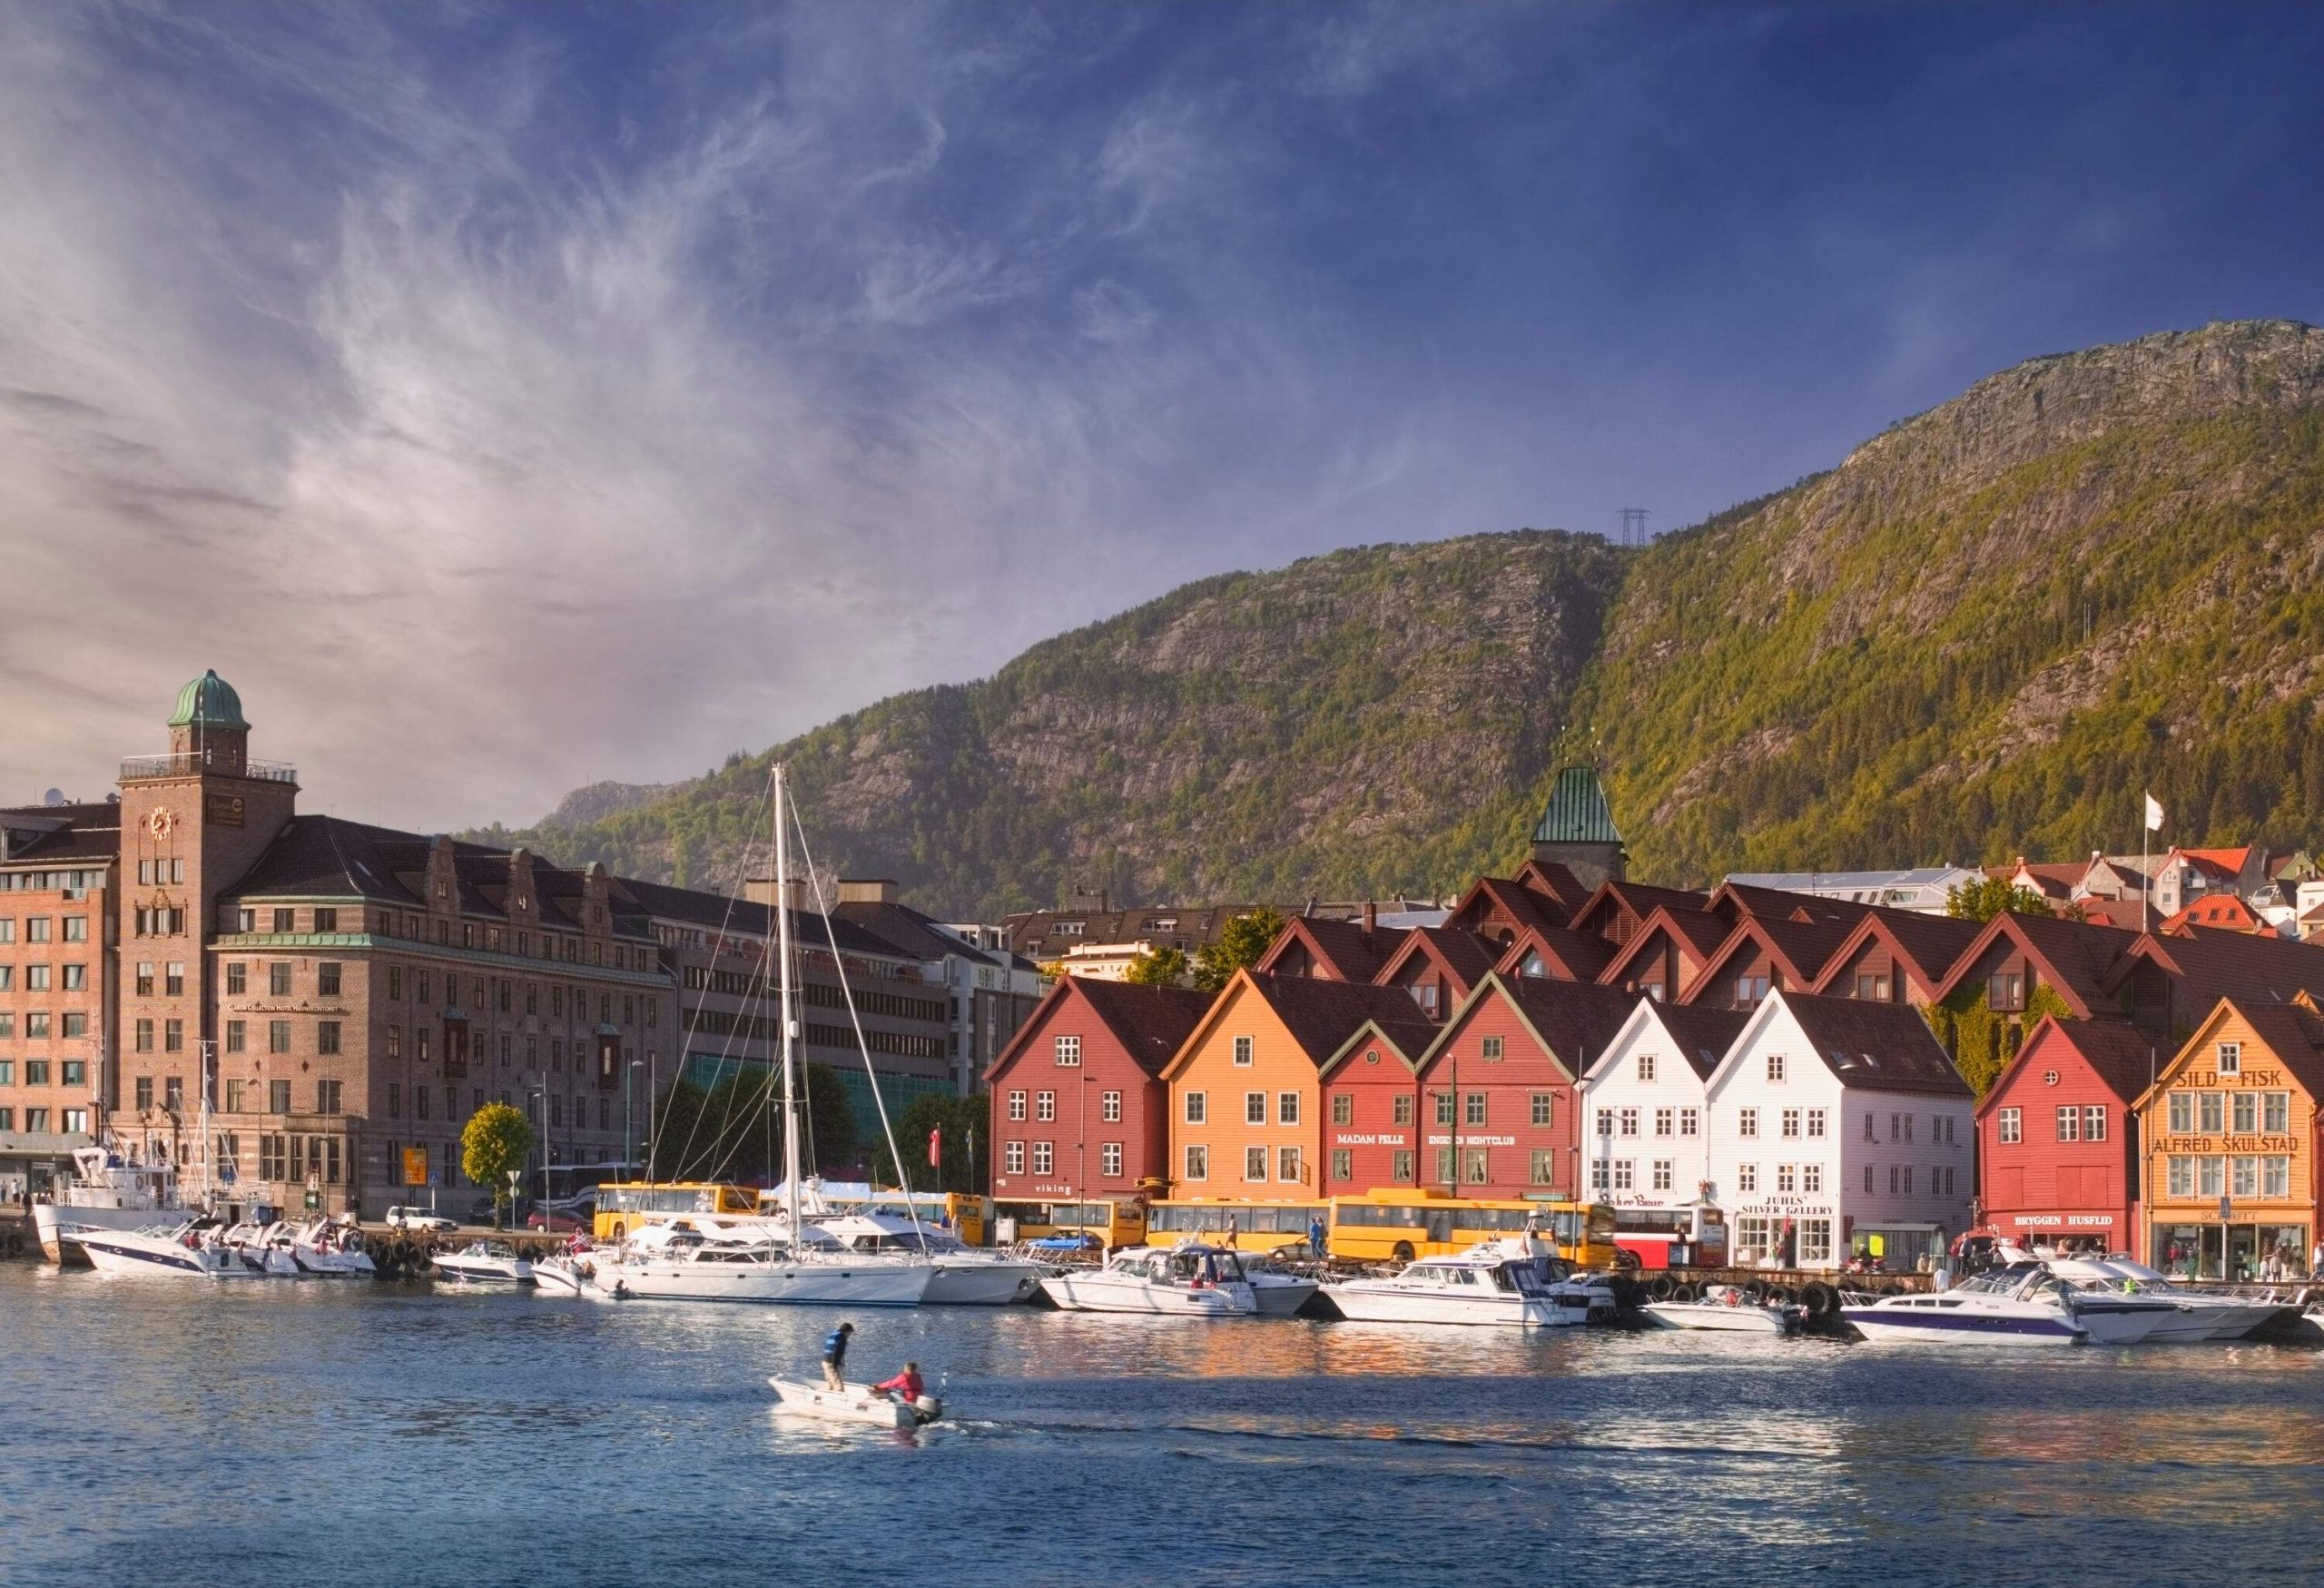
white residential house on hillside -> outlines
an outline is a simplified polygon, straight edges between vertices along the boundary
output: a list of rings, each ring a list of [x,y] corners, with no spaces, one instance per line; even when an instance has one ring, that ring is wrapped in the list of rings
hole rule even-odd
[[[1581,1080],[1585,1171],[1592,1199],[1614,1205],[1620,1234],[1630,1239],[1695,1238],[1707,1198],[1706,1083],[1748,1019],[1743,1011],[1672,1004],[1644,996]],[[1720,1253],[1706,1249],[1702,1260],[1718,1261]]]
[[[1777,991],[1758,1006],[1706,1085],[1707,1172],[1711,1198],[1726,1212],[1734,1262],[1830,1270],[1856,1253],[1876,1252],[1892,1270],[1934,1260],[1968,1223],[1974,1194],[1972,1094],[1917,1011],[1908,1005]]]

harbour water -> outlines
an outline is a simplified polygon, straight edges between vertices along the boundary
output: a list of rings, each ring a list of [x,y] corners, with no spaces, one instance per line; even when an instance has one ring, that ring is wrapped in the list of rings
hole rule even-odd
[[[1302,1321],[1201,1323],[1015,1309],[859,1315],[854,1376],[917,1357],[960,1419],[911,1435],[795,1425],[773,1414],[765,1374],[809,1365],[827,1317],[778,1309],[599,1303],[363,1282],[244,1285],[122,1279],[14,1265],[0,1269],[1,1583],[310,1584],[922,1583],[1886,1582],[2007,1583],[2311,1581],[2324,1554],[2324,1353],[2265,1346],[1942,1354],[1706,1335],[1430,1330]]]

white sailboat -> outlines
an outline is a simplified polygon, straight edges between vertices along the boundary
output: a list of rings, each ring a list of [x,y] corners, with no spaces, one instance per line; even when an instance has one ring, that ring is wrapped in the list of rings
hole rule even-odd
[[[716,1231],[673,1228],[653,1232],[656,1239],[633,1239],[614,1252],[595,1258],[590,1283],[604,1292],[635,1297],[857,1307],[917,1306],[924,1299],[939,1270],[923,1254],[852,1251],[803,1218],[800,1198],[802,1155],[795,1048],[794,967],[788,893],[788,808],[784,771],[779,764],[773,771],[776,902],[773,909],[778,981],[785,1192],[783,1215],[772,1229],[758,1220],[736,1220],[762,1228]]]

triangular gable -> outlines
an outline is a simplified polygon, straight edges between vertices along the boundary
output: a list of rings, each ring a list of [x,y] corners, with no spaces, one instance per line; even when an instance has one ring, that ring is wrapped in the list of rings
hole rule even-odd
[[[1834,952],[1814,983],[1806,990],[1817,995],[1833,995],[1833,985],[1866,949],[1876,942],[1886,948],[1926,1001],[1935,1002],[1937,989],[1955,968],[1959,957],[1980,935],[1974,928],[1954,934],[1939,928],[1969,925],[1942,917],[1913,916],[1911,924],[1886,911],[1875,910],[1867,913]],[[1963,939],[1947,952],[1945,941],[1950,936]]]
[[[2171,1088],[2180,1074],[2192,1063],[2194,1058],[2215,1043],[2217,1031],[2235,1009],[2234,1000],[2221,998],[2171,1055],[2162,1062],[2152,1083],[2140,1095],[2135,1107],[2143,1113],[2152,1101]]]
[[[1747,916],[1799,921],[1843,921],[1853,923],[1874,907],[1866,903],[1729,881],[1724,883],[1711,894],[1707,909],[1732,920]]]
[[[1541,896],[1555,908],[1550,912],[1558,925],[1566,925],[1590,899],[1591,892],[1564,863],[1529,858],[1520,868],[1512,880],[1527,890]]]
[[[1509,945],[1492,969],[1505,975],[1524,975],[1523,966],[1529,955],[1539,954],[1550,979],[1580,981],[1596,981],[1616,951],[1601,938],[1561,928],[1541,929],[1529,929]]]
[[[2126,1106],[2135,1107],[2151,1081],[2143,1071],[2152,1041],[2135,1027],[2118,1021],[2061,1021],[2053,1015],[2043,1015],[1989,1086],[1974,1110],[1981,1119],[1995,1106],[2019,1073],[2034,1062],[2046,1049],[2061,1041],[2071,1048],[2085,1064]],[[2125,1057],[2135,1061],[2126,1067]]]
[[[1620,986],[1631,979],[1634,968],[1665,944],[1676,947],[1680,961],[1675,984],[1665,989],[1668,996],[1674,999],[1717,952],[1730,932],[1718,917],[1700,912],[1675,912],[1658,906],[1595,979],[1605,984]]]
[[[1216,995],[1210,1008],[1161,1071],[1159,1080],[1173,1081],[1191,1061],[1193,1055],[1202,1047],[1243,997],[1260,997],[1251,971],[1247,967],[1238,969],[1226,985]],[[1270,1008],[1269,1016],[1280,1022],[1280,1017]]]
[[[1469,932],[1504,944],[1529,928],[1562,926],[1567,912],[1557,907],[1552,900],[1531,892],[1512,879],[1479,876],[1441,924],[1444,929]],[[1488,927],[1497,914],[1503,920],[1505,935],[1496,936]]]
[[[1319,1080],[1328,1080],[1359,1053],[1376,1048],[1387,1050],[1403,1064],[1409,1075],[1416,1076],[1419,1070],[1418,1052],[1409,1051],[1396,1031],[1374,1020],[1366,1020],[1319,1069]]]
[[[1744,916],[1679,996],[1679,1002],[1693,1003],[1718,982],[1746,950],[1756,948],[1766,952],[1782,975],[1784,988],[1804,992],[1817,981],[1844,940],[1846,930],[1836,922],[1797,922]]]
[[[1619,880],[1611,880],[1601,884],[1573,917],[1569,928],[1619,942],[1626,939],[1629,932],[1636,930],[1659,906],[1677,911],[1707,909],[1709,902],[1708,894]],[[1620,926],[1622,922],[1630,923],[1626,931]]]
[[[1291,919],[1253,969],[1265,973],[1275,973],[1285,960],[1302,952],[1317,966],[1327,980],[1371,982],[1409,934],[1403,929],[1374,927],[1368,930],[1359,922],[1326,920],[1302,916]]]
[[[1716,1071],[1734,1037],[1748,1021],[1744,1011],[1716,1011],[1666,1003],[1642,997],[1620,1028],[1584,1069],[1583,1083],[1600,1079],[1612,1057],[1640,1040],[1640,1033],[1649,1025],[1669,1045],[1670,1050],[1704,1084]]]
[[[1541,1003],[1561,997],[1593,1003],[1606,1002],[1611,991],[1590,983],[1505,979],[1496,972],[1486,976],[1452,1015],[1419,1059],[1416,1070],[1424,1075],[1477,1011],[1495,998],[1507,1002],[1528,1035],[1571,1083],[1578,1079],[1576,1066],[1561,1049],[1571,1050],[1585,1070],[1590,1060],[1580,1050],[1590,1044],[1543,1030]],[[1611,1024],[1618,1031],[1621,1021],[1616,1019]]]
[[[1443,928],[1417,928],[1411,931],[1402,947],[1382,966],[1373,983],[1384,987],[1394,986],[1416,959],[1423,959],[1446,977],[1452,987],[1454,1005],[1466,998],[1483,976],[1490,975],[1498,954],[1492,944],[1472,933],[1453,933]]]
[[[2106,1000],[2107,980],[2070,953],[2051,951],[2070,949],[2075,940],[2060,938],[2056,942],[2046,942],[2055,927],[2076,932],[2112,932],[2117,930],[2060,921],[2054,917],[2030,917],[2005,911],[1995,915],[1980,936],[1961,957],[1938,990],[1935,1001],[1942,1002],[1953,995],[2004,938],[2028,956],[2040,973],[2042,981],[2063,998],[2076,1019],[2088,1019],[2100,1012],[2112,1015],[2121,1012]]]
[[[1732,1040],[1718,1064],[1703,1081],[1707,1100],[1714,1097],[1731,1077],[1743,1054],[1773,1021],[1782,1020],[1790,1024],[1805,1044],[1807,1040],[1784,1006],[1782,991],[1772,992],[1748,1013],[1744,1026]]]

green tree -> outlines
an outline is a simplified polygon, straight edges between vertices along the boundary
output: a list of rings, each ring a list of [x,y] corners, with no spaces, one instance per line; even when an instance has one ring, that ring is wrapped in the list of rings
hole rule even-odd
[[[1285,924],[1284,916],[1270,907],[1262,906],[1228,921],[1216,942],[1204,944],[1196,953],[1193,970],[1194,985],[1199,990],[1215,992],[1224,988],[1236,971],[1256,963],[1266,952]]]
[[[966,1098],[927,1093],[916,1099],[893,1120],[897,1141],[908,1173],[901,1176],[883,1141],[874,1144],[871,1156],[871,1175],[875,1183],[894,1186],[909,1182],[914,1190],[940,1190],[984,1195],[990,1184],[990,1097],[982,1094]],[[940,1129],[940,1164],[932,1169],[926,1160],[930,1132]],[[969,1160],[972,1132],[976,1156],[972,1176]]]
[[[672,1086],[662,1099],[653,1150],[653,1175],[665,1179],[708,1179],[752,1183],[774,1183],[782,1175],[782,1103],[779,1070],[754,1064],[728,1075],[707,1088],[687,1080]],[[809,1172],[841,1179],[855,1168],[857,1129],[846,1090],[836,1072],[827,1065],[804,1065],[802,1082],[806,1104],[802,1142],[810,1158]]]
[[[1136,956],[1126,970],[1124,979],[1130,983],[1150,986],[1179,987],[1187,984],[1191,970],[1187,957],[1182,950],[1173,946],[1166,946]]]
[[[462,1171],[470,1183],[489,1187],[497,1205],[505,1202],[511,1191],[507,1177],[511,1170],[522,1170],[528,1162],[535,1139],[533,1128],[523,1111],[506,1103],[490,1102],[474,1111],[462,1132]]]
[[[2053,914],[2050,902],[2037,891],[2013,883],[2003,878],[1988,877],[1949,890],[1945,911],[1950,917],[1986,922],[2004,912],[2025,914]]]

